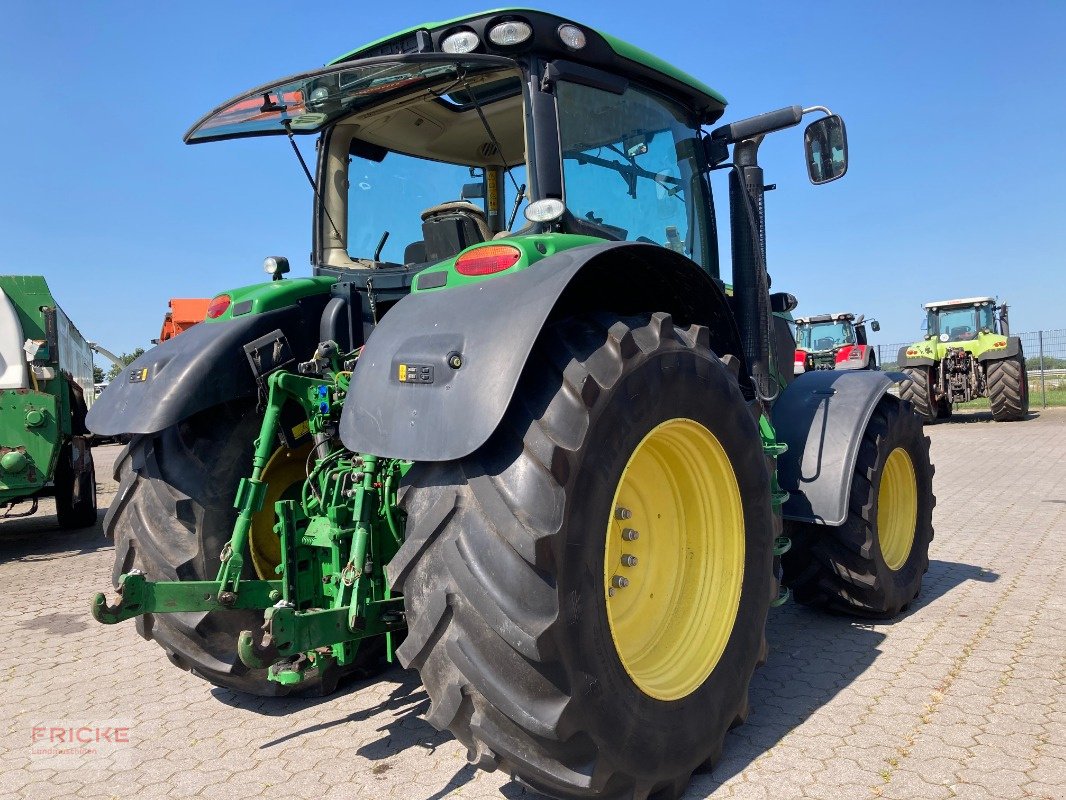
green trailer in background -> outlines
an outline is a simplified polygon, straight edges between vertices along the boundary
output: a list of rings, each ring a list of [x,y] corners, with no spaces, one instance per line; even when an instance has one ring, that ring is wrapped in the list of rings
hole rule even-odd
[[[88,527],[96,522],[96,487],[89,433],[85,426],[86,413],[93,400],[93,363],[91,346],[57,304],[43,276],[0,276],[0,504],[9,516],[27,516],[37,511],[39,497],[54,493],[59,524],[65,528]],[[11,513],[23,501],[31,505],[22,513]]]

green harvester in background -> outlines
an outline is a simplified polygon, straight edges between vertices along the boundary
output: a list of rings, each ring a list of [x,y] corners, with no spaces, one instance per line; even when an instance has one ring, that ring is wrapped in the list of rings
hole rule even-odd
[[[89,433],[84,421],[94,395],[92,347],[57,304],[43,276],[0,276],[0,506],[6,507],[9,516],[26,516],[37,511],[39,497],[54,492],[59,525],[68,528],[86,527],[96,522],[96,485]],[[27,511],[16,511],[16,503],[29,502]]]
[[[898,365],[909,378],[900,385],[901,397],[910,401],[917,412],[929,422],[950,418],[954,405],[984,397],[988,397],[993,418],[998,421],[1024,420],[1029,411],[1029,385],[1023,350],[1019,337],[1009,335],[1008,307],[1006,303],[997,304],[994,297],[973,297],[926,303],[925,340],[902,347],[897,357]]]

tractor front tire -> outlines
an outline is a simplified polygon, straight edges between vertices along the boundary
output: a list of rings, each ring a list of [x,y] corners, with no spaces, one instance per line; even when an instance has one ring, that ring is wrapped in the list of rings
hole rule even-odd
[[[907,403],[886,395],[878,404],[862,438],[852,479],[848,513],[843,525],[833,526],[786,520],[785,531],[794,546],[783,558],[785,581],[800,603],[865,617],[887,619],[896,616],[918,595],[928,564],[928,550],[933,536],[932,511],[936,501],[932,491],[933,468],[929,456],[929,440],[922,432],[922,422]]]
[[[706,328],[677,329],[666,313],[627,318],[599,315],[556,322],[543,331],[501,426],[477,452],[457,462],[414,465],[401,492],[408,519],[406,542],[386,570],[395,589],[402,590],[410,629],[398,653],[402,665],[418,670],[432,701],[427,718],[436,728],[450,730],[468,749],[469,761],[489,770],[502,769],[539,792],[563,798],[675,798],[683,791],[695,769],[715,763],[729,728],[745,720],[750,676],[766,652],[764,629],[769,604],[777,589],[772,573],[774,524],[767,467],[757,426],[735,379],[709,348]]]
[[[899,391],[901,399],[910,402],[916,412],[925,422],[932,423],[942,418],[939,407],[935,399],[933,369],[925,366],[904,367],[902,372],[907,376],[907,380],[901,381]]]
[[[987,368],[987,390],[993,419],[997,421],[1013,421],[1026,419],[1029,409],[1029,393],[1027,373],[1023,357],[1019,356],[989,362]]]
[[[116,461],[115,478],[120,487],[104,521],[104,533],[114,540],[116,557],[113,576],[116,587],[120,576],[137,567],[152,581],[214,580],[218,573],[220,553],[232,534],[237,512],[233,504],[239,480],[251,472],[254,443],[262,422],[251,401],[236,401],[207,410],[153,435],[135,435]],[[145,614],[136,618],[137,630],[145,639],[156,640],[173,664],[223,688],[263,696],[285,695],[297,688],[302,693],[332,689],[334,674],[326,685],[314,673],[292,689],[267,679],[267,669],[249,669],[238,658],[237,639],[242,630],[259,630],[263,624],[263,611],[251,609],[221,609],[213,611]],[[247,579],[256,577],[248,558],[242,576]]]

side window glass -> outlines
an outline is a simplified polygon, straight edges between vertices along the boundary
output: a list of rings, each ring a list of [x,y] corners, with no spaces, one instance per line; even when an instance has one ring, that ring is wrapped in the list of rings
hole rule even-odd
[[[702,264],[705,237],[703,209],[707,207],[695,154],[697,131],[687,123],[684,111],[666,100],[630,86],[622,95],[562,81],[557,88],[566,206],[588,228],[608,238],[654,243],[682,253]]]

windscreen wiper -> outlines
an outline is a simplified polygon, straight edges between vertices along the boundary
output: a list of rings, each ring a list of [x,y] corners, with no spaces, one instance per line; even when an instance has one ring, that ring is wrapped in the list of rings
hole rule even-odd
[[[635,164],[626,164],[577,151],[564,154],[564,158],[569,158],[575,160],[580,164],[590,164],[610,169],[617,172],[627,183],[630,195],[636,198],[636,184],[637,178],[646,178],[660,184],[671,184],[676,188],[667,190],[671,196],[676,196],[684,189],[681,179],[647,170]]]

